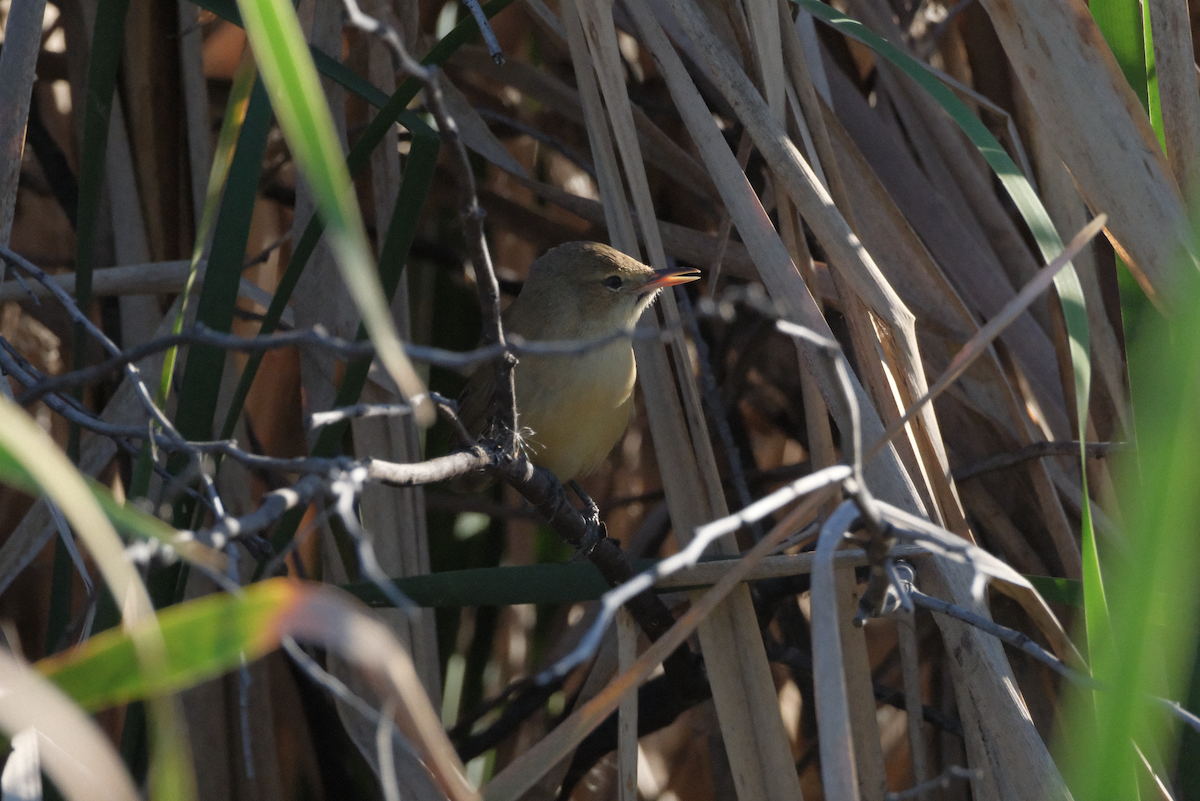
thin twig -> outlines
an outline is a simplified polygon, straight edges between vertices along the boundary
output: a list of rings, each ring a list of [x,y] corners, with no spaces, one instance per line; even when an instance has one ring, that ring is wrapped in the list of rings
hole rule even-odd
[[[374,345],[369,341],[353,341],[330,335],[319,325],[312,328],[253,337],[245,337],[213,331],[197,321],[190,330],[158,338],[117,353],[105,361],[82,369],[42,379],[29,386],[17,400],[22,405],[28,405],[50,393],[103,379],[114,372],[151,355],[181,345],[203,344],[243,353],[254,353],[303,346],[332,350],[343,358],[351,359],[374,354]],[[501,357],[528,355],[578,355],[602,348],[615,341],[660,338],[667,336],[667,331],[644,331],[631,327],[598,337],[576,340],[528,341],[517,335],[511,336],[505,344],[493,344],[462,352],[404,342],[405,353],[411,358],[460,372],[480,363]]]
[[[464,0],[465,4],[469,9],[479,28],[490,56],[498,66],[503,66],[506,62],[505,57],[489,21],[478,0]]]
[[[950,475],[958,483],[988,472],[996,471],[1035,459],[1056,456],[1078,457],[1081,445],[1077,439],[1065,441],[1045,441],[1035,442],[1012,451],[996,455],[953,470]],[[1129,445],[1121,442],[1088,442],[1083,445],[1088,456],[1092,458],[1102,458],[1114,452],[1125,450]]]
[[[120,348],[95,325],[87,315],[82,312],[73,298],[53,282],[47,274],[28,260],[4,246],[0,246],[0,256],[33,277],[50,291],[62,304],[74,322],[99,342],[111,354],[118,357],[121,353]],[[134,364],[126,363],[123,368],[137,398],[151,419],[158,423],[167,436],[178,443],[186,441],[155,403],[152,395],[141,378],[140,372]],[[202,469],[198,472],[210,506],[218,517],[224,517],[224,507],[212,479]],[[193,457],[198,462],[198,455]]]
[[[934,778],[921,783],[904,791],[887,793],[884,797],[885,801],[906,801],[910,799],[919,797],[933,790],[948,788],[954,779],[961,779],[969,781],[973,781],[981,777],[981,772],[977,769],[970,769],[957,766],[951,766],[942,774]]]
[[[927,595],[910,586],[908,593],[916,605],[959,619],[987,633],[1042,662],[1056,672],[1080,686],[1092,689],[1098,689],[1103,686],[1094,679],[1071,668],[1034,642],[1025,634],[1000,625],[964,608]]]
[[[651,588],[660,580],[684,568],[695,564],[708,546],[721,537],[759,520],[797,499],[842,480],[850,475],[850,468],[844,465],[836,465],[802,478],[733,514],[698,527],[686,548],[606,593],[600,598],[601,608],[594,622],[575,649],[539,675],[539,683],[555,681],[592,656],[602,640],[603,635],[619,608],[634,596]]]

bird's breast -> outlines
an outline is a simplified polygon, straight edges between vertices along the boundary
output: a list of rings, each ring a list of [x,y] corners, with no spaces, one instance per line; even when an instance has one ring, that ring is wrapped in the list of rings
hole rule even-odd
[[[629,421],[636,373],[632,350],[628,342],[617,342],[596,351],[576,356],[523,356],[514,371],[520,427],[524,430],[532,462],[550,470],[563,482],[588,474],[596,468],[624,433]]]

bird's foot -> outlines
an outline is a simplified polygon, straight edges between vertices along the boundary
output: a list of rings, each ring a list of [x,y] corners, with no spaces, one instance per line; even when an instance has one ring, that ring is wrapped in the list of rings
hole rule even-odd
[[[587,522],[588,533],[585,539],[576,549],[569,561],[580,561],[589,557],[591,553],[599,542],[607,537],[606,527],[600,519],[600,514],[598,506],[575,480],[570,480],[569,486],[582,503],[584,517]]]

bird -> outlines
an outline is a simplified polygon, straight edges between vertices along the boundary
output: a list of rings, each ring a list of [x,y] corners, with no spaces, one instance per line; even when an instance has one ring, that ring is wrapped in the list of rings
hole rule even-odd
[[[627,429],[632,412],[636,365],[630,339],[617,339],[598,348],[568,355],[521,355],[514,369],[518,440],[533,465],[549,470],[564,485],[595,471]],[[570,242],[551,249],[531,264],[526,282],[517,298],[501,313],[504,331],[531,341],[596,339],[633,326],[663,288],[699,279],[697,269],[657,270],[607,245],[594,242]],[[459,418],[473,438],[492,432],[499,413],[493,402],[496,371],[485,366],[471,374],[459,399]]]

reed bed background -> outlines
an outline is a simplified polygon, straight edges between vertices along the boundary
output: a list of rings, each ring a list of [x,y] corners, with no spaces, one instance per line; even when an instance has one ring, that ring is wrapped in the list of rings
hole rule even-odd
[[[881,799],[1200,798],[1199,684],[1195,678],[1200,332],[1192,199],[1200,187],[1200,102],[1190,14],[1185,0],[962,0],[520,2],[493,0],[474,14],[460,3],[245,0],[10,0],[0,4],[0,322],[8,399],[0,403],[0,728],[9,739],[3,789],[30,798],[266,798]],[[452,426],[425,388],[452,400],[464,382],[458,353],[495,340],[495,312],[546,248],[578,238],[608,242],[654,266],[694,265],[704,279],[662,297],[635,337],[640,379],[636,419],[603,467],[583,482],[612,537],[632,559],[661,559],[716,531],[710,562],[683,571],[615,617],[594,655],[548,683],[533,682],[580,644],[621,561],[607,545],[566,561],[595,525],[561,506],[548,526],[539,486],[509,470],[492,490],[461,495],[443,480],[474,456],[447,457]],[[853,619],[890,581],[915,590],[899,608],[856,625]],[[69,382],[53,378],[161,342]],[[387,415],[319,414],[364,403]],[[857,539],[834,552],[858,511]]]

